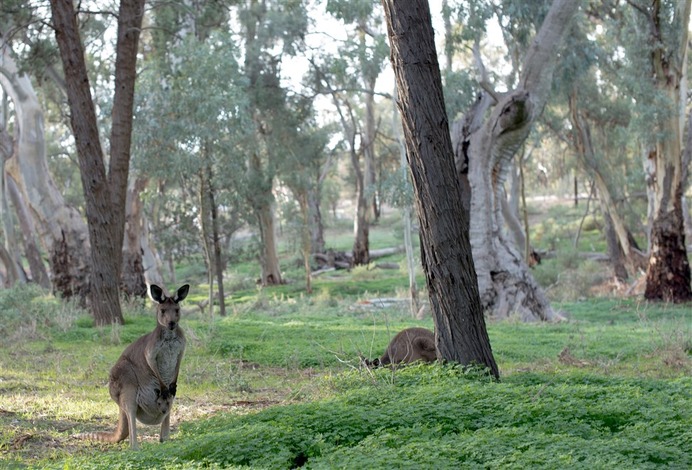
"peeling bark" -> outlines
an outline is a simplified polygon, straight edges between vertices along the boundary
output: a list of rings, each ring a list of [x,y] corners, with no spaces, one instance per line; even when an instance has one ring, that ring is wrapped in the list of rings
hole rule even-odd
[[[497,319],[515,316],[525,321],[538,320],[552,320],[562,318],[551,307],[542,288],[538,285],[519,251],[503,232],[505,224],[501,209],[502,187],[511,168],[511,161],[524,143],[534,122],[542,111],[551,87],[552,75],[558,59],[558,51],[569,29],[569,25],[581,2],[570,0],[555,0],[523,61],[520,83],[515,90],[502,94],[483,92],[453,134],[457,171],[462,178],[467,173],[471,189],[470,210],[470,235],[483,310]]]
[[[76,209],[66,204],[60,192],[53,181],[48,169],[44,136],[43,114],[37,96],[29,79],[25,74],[20,74],[7,46],[3,45],[0,49],[2,56],[2,66],[0,66],[0,84],[14,103],[19,131],[17,142],[17,150],[12,158],[7,161],[6,171],[17,184],[36,224],[36,234],[48,257],[50,266],[52,287],[55,294],[65,298],[77,296],[83,305],[89,290],[88,277],[90,271],[88,234],[86,224]]]
[[[647,300],[659,300],[667,302],[683,302],[692,300],[692,294],[690,290],[690,268],[685,245],[684,226],[681,207],[679,203],[673,210],[659,215],[655,220],[651,233],[651,240],[652,250],[650,254],[647,272],[647,281],[644,295]]]
[[[692,299],[691,275],[685,243],[684,223],[682,213],[682,196],[685,170],[682,164],[683,145],[684,109],[686,101],[687,62],[689,30],[687,26],[690,18],[691,0],[677,2],[672,20],[676,28],[661,27],[671,21],[670,12],[664,11],[660,1],[654,1],[648,9],[637,9],[649,27],[649,40],[657,46],[652,48],[650,59],[654,87],[665,99],[657,121],[653,123],[653,137],[648,155],[654,192],[650,241],[650,254],[646,280],[645,298],[670,302],[684,302]]]

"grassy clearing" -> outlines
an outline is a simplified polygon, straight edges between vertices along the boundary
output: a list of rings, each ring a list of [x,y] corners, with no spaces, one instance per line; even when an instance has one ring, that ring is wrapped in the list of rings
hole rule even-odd
[[[408,326],[432,327],[432,319],[413,320],[405,308],[366,308],[363,299],[403,296],[407,286],[405,271],[364,268],[315,277],[312,296],[305,295],[299,264],[285,263],[288,285],[260,291],[255,285],[256,267],[252,261],[232,264],[228,269],[229,315],[223,318],[205,316],[195,305],[206,298],[206,287],[197,283],[186,302],[183,326],[189,339],[172,418],[172,441],[160,445],[157,427],[139,425],[142,450],[130,453],[127,444],[108,445],[72,439],[74,433],[113,429],[118,409],[108,396],[107,373],[127,343],[154,328],[153,308],[145,302],[128,303],[124,327],[96,329],[83,310],[61,303],[35,288],[0,290],[0,468],[173,468],[494,468],[692,468],[692,321],[688,306],[650,304],[634,299],[589,298],[592,286],[602,281],[604,266],[585,266],[569,247],[582,210],[553,208],[548,216],[556,219],[535,225],[537,247],[558,253],[533,271],[569,321],[555,324],[488,323],[489,335],[503,377],[499,383],[476,371],[441,365],[370,371],[360,368],[359,356],[378,357],[393,334]],[[602,249],[597,227],[585,223],[578,250]],[[378,248],[397,244],[387,223],[371,232]],[[336,249],[350,249],[351,236],[334,236]],[[187,267],[180,272],[197,273],[199,267]]]
[[[183,322],[191,342],[184,361],[174,413],[172,442],[158,444],[156,427],[140,426],[143,443],[141,452],[128,452],[126,444],[106,445],[74,440],[70,436],[78,432],[113,429],[118,411],[107,395],[107,373],[125,345],[154,326],[150,309],[140,305],[129,306],[126,325],[117,329],[92,327],[89,318],[78,315],[62,327],[47,320],[24,339],[5,338],[0,356],[0,466],[12,468],[289,468],[303,464],[309,468],[389,468],[393,467],[450,468],[485,466],[492,468],[656,468],[662,466],[685,468],[692,464],[692,396],[691,321],[686,308],[606,299],[560,305],[570,316],[568,323],[552,324],[489,323],[490,338],[504,378],[496,384],[479,373],[450,366],[423,366],[370,372],[359,367],[358,355],[379,356],[392,334],[410,325],[433,326],[430,320],[416,321],[400,310],[361,309],[355,298],[290,298],[277,293],[237,307],[232,315],[214,320],[191,313]],[[50,306],[54,301],[33,291],[13,293]]]

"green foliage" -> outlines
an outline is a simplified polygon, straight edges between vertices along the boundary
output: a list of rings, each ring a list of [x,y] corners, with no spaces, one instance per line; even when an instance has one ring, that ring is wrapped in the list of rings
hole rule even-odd
[[[337,298],[323,292],[311,297],[271,296],[267,290],[256,290],[250,301],[237,305],[230,317],[211,319],[188,313],[188,305],[182,322],[189,338],[174,415],[173,441],[165,444],[153,443],[157,427],[141,426],[142,451],[126,452],[127,445],[95,445],[72,440],[69,433],[113,427],[117,414],[106,389],[107,372],[125,345],[152,329],[155,322],[150,304],[126,304],[126,323],[114,337],[112,329],[94,328],[91,320],[83,316],[64,329],[49,323],[38,338],[11,339],[1,351],[0,450],[3,464],[44,468],[292,468],[303,464],[309,468],[390,468],[394,467],[453,468],[481,466],[495,468],[685,468],[692,464],[691,324],[687,307],[601,299],[560,305],[571,320],[554,324],[488,323],[489,336],[503,377],[499,383],[479,369],[437,364],[368,370],[360,367],[359,356],[379,356],[394,333],[413,324],[432,328],[432,321],[414,322],[403,309],[362,309],[352,296]],[[0,297],[5,312],[35,301],[60,304],[53,299],[13,290]],[[268,403],[255,409],[245,408],[238,403]]]
[[[549,253],[533,270],[534,277],[546,290],[551,299],[558,301],[578,300],[596,295],[593,289],[612,279],[611,268],[605,261],[595,261],[586,257],[584,253],[602,253],[607,250],[599,211],[595,210],[592,203],[589,212],[584,218],[585,207],[583,203],[577,207],[560,204],[541,207],[530,207],[529,210],[533,217],[540,215],[541,221],[532,223],[530,239],[532,247],[540,252]],[[578,243],[576,247],[573,245],[579,233]]]
[[[381,184],[381,196],[383,201],[397,208],[402,208],[412,206],[414,202],[413,188],[409,179],[409,171],[408,167],[401,167],[396,171],[385,177]]]
[[[57,329],[65,331],[73,327],[75,320],[86,313],[77,307],[73,303],[61,302],[51,296],[39,286],[32,284],[28,284],[9,289],[0,289],[0,344],[10,344],[15,341],[39,338],[51,330]]]
[[[392,373],[384,369],[371,374],[361,371],[347,373],[331,382],[347,381],[348,386],[335,398],[307,403],[270,408],[259,413],[243,416],[224,415],[184,425],[176,442],[137,454],[107,453],[95,461],[76,458],[68,465],[83,468],[159,468],[163,465],[184,469],[188,463],[225,467],[290,468],[306,464],[311,468],[389,468],[393,466],[433,468],[458,468],[462,466],[481,466],[495,468],[554,468],[560,466],[587,468],[619,467],[652,468],[663,466],[684,467],[692,463],[690,377],[682,377],[671,381],[604,378],[586,374],[564,377],[542,374],[523,374],[499,383],[465,374],[459,367],[435,365],[404,368],[396,372],[397,381],[380,380]]]

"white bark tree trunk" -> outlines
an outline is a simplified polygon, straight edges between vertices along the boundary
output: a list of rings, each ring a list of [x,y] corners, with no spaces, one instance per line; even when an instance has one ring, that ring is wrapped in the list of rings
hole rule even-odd
[[[24,199],[28,204],[35,222],[40,242],[48,254],[52,273],[51,281],[54,291],[65,297],[77,296],[84,299],[87,293],[90,268],[89,257],[89,240],[86,224],[77,210],[67,205],[53,181],[48,169],[44,138],[43,116],[39,101],[28,77],[24,74],[20,74],[8,47],[1,47],[2,61],[0,68],[0,84],[13,102],[20,130],[16,155],[7,161],[6,170],[17,183]]]
[[[13,143],[7,132],[5,131],[3,123],[0,122],[0,151],[0,161],[2,165],[0,177],[0,211],[4,236],[4,253],[2,259],[4,264],[7,277],[7,283],[11,286],[19,281],[26,282],[26,278],[20,274],[20,267],[19,252],[11,247],[18,246],[8,200],[9,195],[8,186],[9,175],[5,172],[4,168],[7,159],[12,157],[13,151]]]
[[[653,214],[650,242],[651,246],[644,297],[649,300],[662,300],[668,302],[685,302],[692,299],[691,274],[685,243],[682,207],[682,194],[684,186],[682,156],[683,152],[684,116],[687,97],[687,64],[689,31],[688,27],[692,6],[691,0],[682,0],[676,3],[672,19],[670,13],[660,1],[652,1],[649,10],[637,9],[645,16],[644,20],[649,26],[649,42],[657,44],[650,56],[653,86],[660,95],[665,97],[658,119],[651,123],[655,141],[649,143],[648,157],[653,171],[654,187]]]
[[[505,235],[501,201],[505,194],[501,189],[510,168],[512,159],[525,141],[534,122],[542,111],[551,87],[552,75],[557,61],[559,48],[569,29],[569,25],[581,2],[572,0],[555,0],[524,59],[519,85],[516,89],[504,94],[482,95],[462,123],[455,126],[455,158],[459,174],[467,173],[471,189],[470,212],[470,236],[482,304],[485,311],[497,318],[517,317],[524,321],[552,320],[561,318],[550,305],[541,287],[537,284],[519,250]]]
[[[29,265],[32,281],[49,290],[51,287],[51,282],[49,274],[43,261],[43,258],[36,239],[36,234],[35,225],[17,184],[12,178],[7,175],[7,187],[10,199],[12,201],[20,228],[23,235],[24,253]]]
[[[412,236],[413,229],[412,216],[413,208],[405,202],[402,208],[404,227],[404,243],[409,283],[409,292],[410,300],[409,305],[412,317],[417,318],[421,309],[418,293],[418,288],[416,278],[416,266]],[[393,122],[394,136],[399,145],[400,153],[400,162],[403,178],[402,185],[408,185],[408,168],[405,142],[400,132],[401,127],[399,113],[396,105],[396,101],[393,101]],[[398,93],[395,85],[393,96],[397,97]]]
[[[126,204],[125,231],[123,242],[123,264],[121,278],[121,291],[125,294],[132,297],[146,297],[147,291],[144,272],[142,242],[145,223],[144,219],[143,206],[140,195],[148,183],[148,178],[132,178],[128,185]]]
[[[162,262],[154,246],[150,244],[149,228],[149,224],[147,220],[143,220],[142,233],[140,242],[142,249],[142,262],[144,273],[145,281],[147,285],[155,284],[160,286],[166,284],[161,273]],[[175,283],[175,278],[170,281]]]

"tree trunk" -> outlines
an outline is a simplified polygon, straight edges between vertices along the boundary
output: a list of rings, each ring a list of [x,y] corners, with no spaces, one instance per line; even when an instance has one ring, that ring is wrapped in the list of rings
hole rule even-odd
[[[204,168],[202,168],[199,175],[200,179],[200,222],[202,243],[205,255],[205,261],[207,269],[208,293],[208,301],[210,317],[214,315],[214,290],[215,264],[213,260],[214,256],[214,252],[212,244],[212,235],[210,209],[210,199],[208,196],[209,189],[208,188],[207,174]]]
[[[18,266],[15,259],[10,253],[5,246],[0,244],[0,262],[4,267],[4,276],[0,276],[2,281],[1,285],[5,288],[13,287],[19,279],[19,273]]]
[[[151,245],[150,240],[149,222],[144,218],[144,214],[143,212],[142,229],[142,236],[140,241],[140,245],[142,249],[142,260],[145,282],[148,285],[155,284],[160,286],[165,284],[161,271],[161,267],[162,263],[160,259],[159,255],[154,246]],[[175,284],[175,276],[172,276],[171,282]]]
[[[605,208],[602,198],[598,198],[601,203],[601,209],[604,219],[604,233],[606,241],[606,247],[609,261],[613,270],[613,274],[616,279],[621,282],[625,282],[628,278],[628,274],[625,259],[625,255],[619,242],[617,234],[613,224],[612,216]]]
[[[310,256],[312,252],[311,245],[310,219],[308,197],[307,191],[293,191],[298,201],[302,219],[301,234],[301,252],[303,259],[303,263],[305,271],[306,281],[306,293],[310,294],[312,293]]]
[[[320,192],[316,189],[308,189],[307,199],[310,221],[309,225],[311,254],[320,253],[325,253],[324,226],[322,219],[320,204]]]
[[[363,129],[362,142],[364,162],[364,183],[363,185],[367,208],[365,216],[368,226],[379,218],[379,210],[377,202],[376,179],[376,172],[375,135],[376,137],[374,90],[377,76],[365,71],[363,73],[363,81],[366,88],[364,99],[365,105],[365,124]]]
[[[278,256],[274,212],[273,208],[274,200],[272,189],[272,179],[268,179],[261,166],[260,158],[255,153],[250,160],[250,176],[249,180],[255,183],[252,191],[250,203],[255,214],[260,233],[261,245],[260,249],[261,281],[261,286],[279,285],[283,283]]]
[[[5,169],[7,162],[15,152],[15,148],[13,140],[6,131],[4,122],[0,122],[0,162],[2,162],[2,169],[1,180],[2,192],[0,196],[2,200],[2,219],[4,231],[5,252],[2,257],[6,267],[5,281],[9,286],[14,285],[17,281],[28,282],[28,278],[22,269],[19,252],[11,247],[19,247],[9,207],[9,200],[13,201],[19,223],[22,229],[25,254],[32,270],[32,274],[36,274],[35,281],[43,287],[50,288],[50,283],[33,238],[33,231],[27,229],[27,217],[26,208],[21,200],[18,189],[14,181]],[[1,116],[7,118],[7,113],[3,112]],[[3,93],[5,100],[7,95]]]
[[[9,195],[15,210],[20,228],[23,234],[24,252],[28,262],[32,280],[47,290],[51,288],[51,280],[42,258],[38,245],[35,239],[36,230],[34,224],[19,188],[17,184],[11,176],[7,174],[7,179]]]
[[[119,283],[121,271],[127,185],[129,166],[135,79],[138,44],[144,10],[144,0],[121,0],[118,15],[113,106],[111,117],[110,155],[108,173],[100,140],[95,110],[90,88],[84,54],[75,10],[71,0],[50,0],[52,17],[65,75],[66,90],[71,113],[71,123],[76,144],[85,199],[87,221],[91,246],[91,270],[89,299],[96,324],[101,325],[124,322],[119,300]]]
[[[12,156],[12,150],[13,146],[8,134],[3,129],[4,125],[0,122],[0,128],[1,136],[4,141],[2,147],[6,148],[9,147],[9,152],[3,149],[2,154],[0,180],[0,211],[4,236],[4,241],[5,255],[3,259],[6,269],[6,275],[7,283],[12,287],[17,281],[26,282],[26,278],[22,279],[19,268],[19,258],[20,254],[17,250],[11,248],[18,246],[16,234],[14,228],[14,222],[10,213],[8,197],[9,197],[8,182],[10,178],[5,170],[6,160]]]
[[[271,203],[267,203],[256,208],[262,243],[260,258],[262,266],[262,275],[261,282],[263,286],[278,285],[283,283],[279,265],[276,236],[275,221]]]
[[[148,293],[144,275],[143,254],[141,243],[143,236],[144,229],[143,206],[140,195],[148,183],[148,178],[133,178],[129,185],[126,202],[125,233],[123,243],[123,262],[121,278],[121,285],[122,293],[129,297],[146,297]]]
[[[516,212],[509,198],[500,196],[500,201],[502,213],[508,231],[516,248],[518,249],[523,256],[524,261],[528,262],[528,259],[526,255],[527,250],[523,249],[527,246],[527,241],[522,222],[519,218],[518,210]]]
[[[261,57],[271,46],[266,42],[270,39],[263,34],[262,22],[267,21],[266,16],[268,12],[264,3],[257,0],[251,0],[248,11],[253,13],[246,15],[243,23],[245,30],[245,50],[254,52],[245,54],[245,72],[248,82],[248,91],[250,96],[254,121],[256,128],[258,149],[249,155],[248,168],[250,186],[248,199],[253,212],[256,217],[261,239],[260,255],[261,271],[261,285],[265,286],[282,284],[283,280],[281,275],[278,254],[275,225],[273,188],[275,173],[271,160],[274,149],[266,149],[267,145],[271,146],[272,122],[272,114],[281,111],[277,109],[267,109],[268,105],[261,95],[272,95],[279,89],[278,69],[263,63]],[[279,102],[284,103],[284,96],[273,95],[276,100],[270,106],[274,106]]]
[[[356,140],[358,133],[357,119],[348,100],[344,100],[342,104],[336,91],[331,91],[333,101],[338,113],[348,145],[351,164],[354,173],[356,194],[354,224],[353,265],[366,265],[370,262],[369,251],[369,234],[368,203],[366,196],[365,177],[360,162],[360,154],[366,149],[362,144],[359,152],[356,146]],[[327,82],[328,88],[332,88]],[[347,116],[343,108],[348,112]]]
[[[610,259],[613,264],[613,270],[620,279],[623,273],[618,263],[624,260],[628,273],[635,278],[639,271],[645,269],[647,262],[646,256],[631,244],[631,232],[618,212],[607,177],[602,170],[597,156],[594,150],[591,134],[591,127],[578,107],[578,95],[576,89],[569,98],[570,116],[573,132],[573,140],[578,158],[587,173],[592,177],[598,193],[601,209],[606,220],[606,227],[613,231],[616,236],[613,240],[608,235],[605,239],[617,242],[618,248],[608,246]]]
[[[391,48],[391,61],[396,76],[399,102],[407,148],[407,157],[411,170],[421,231],[422,256],[435,325],[438,357],[466,364],[479,364],[488,368],[495,377],[500,377],[492,352],[480,302],[468,231],[468,216],[462,205],[461,185],[454,172],[454,158],[446,114],[429,7],[426,0],[412,0],[405,2],[383,0]]]
[[[23,200],[27,203],[36,224],[37,235],[48,256],[52,276],[51,280],[54,293],[65,298],[78,297],[83,303],[88,292],[88,281],[90,266],[88,258],[89,245],[87,228],[78,211],[66,204],[60,192],[55,185],[48,169],[43,129],[43,116],[38,98],[27,75],[19,73],[8,46],[3,43],[0,49],[3,64],[0,68],[0,84],[14,103],[19,133],[14,156],[7,161],[6,170],[19,187]]]
[[[461,175],[467,170],[471,193],[471,220],[470,233],[482,304],[485,311],[497,318],[517,317],[524,321],[561,319],[551,307],[542,288],[537,284],[520,252],[505,236],[500,198],[505,196],[501,188],[511,166],[511,160],[524,143],[535,121],[541,113],[551,88],[552,75],[557,61],[559,48],[580,3],[573,0],[555,0],[525,57],[518,89],[502,94],[482,93],[459,127],[461,135],[455,135],[457,169]]]
[[[370,262],[369,255],[369,224],[367,215],[368,209],[368,202],[365,193],[365,181],[356,151],[352,148],[351,153],[351,160],[356,180],[356,211],[354,219],[354,233],[355,235],[353,249],[353,261],[354,265],[366,265]]]
[[[668,106],[660,111],[658,122],[653,123],[656,137],[648,154],[654,173],[655,187],[653,214],[650,239],[651,248],[646,280],[645,299],[669,302],[683,302],[692,299],[691,275],[685,243],[684,224],[682,209],[682,193],[683,189],[682,144],[687,73],[688,27],[691,4],[690,0],[678,2],[673,20],[673,28],[668,26],[670,19],[662,9],[661,2],[656,0],[648,11],[646,21],[650,28],[650,41],[660,46],[653,48],[650,56],[653,75],[653,84],[657,91],[668,99],[660,100],[659,106]]]
[[[218,208],[216,203],[215,192],[213,182],[213,175],[211,166],[207,166],[208,192],[208,196],[211,220],[213,256],[213,270],[217,278],[217,285],[219,300],[219,316],[226,317],[225,298],[223,276],[223,263],[219,229]]]
[[[412,318],[417,318],[421,309],[418,293],[418,289],[416,277],[416,267],[412,234],[413,230],[412,217],[412,206],[405,200],[402,211],[404,226],[404,243],[409,283],[409,306]],[[393,100],[393,108],[392,112],[394,137],[398,144],[400,152],[400,165],[402,172],[402,179],[401,184],[408,188],[409,184],[409,172],[407,166],[406,144],[401,135],[400,129],[398,112],[396,100]],[[398,93],[395,83],[393,96],[398,97]]]

